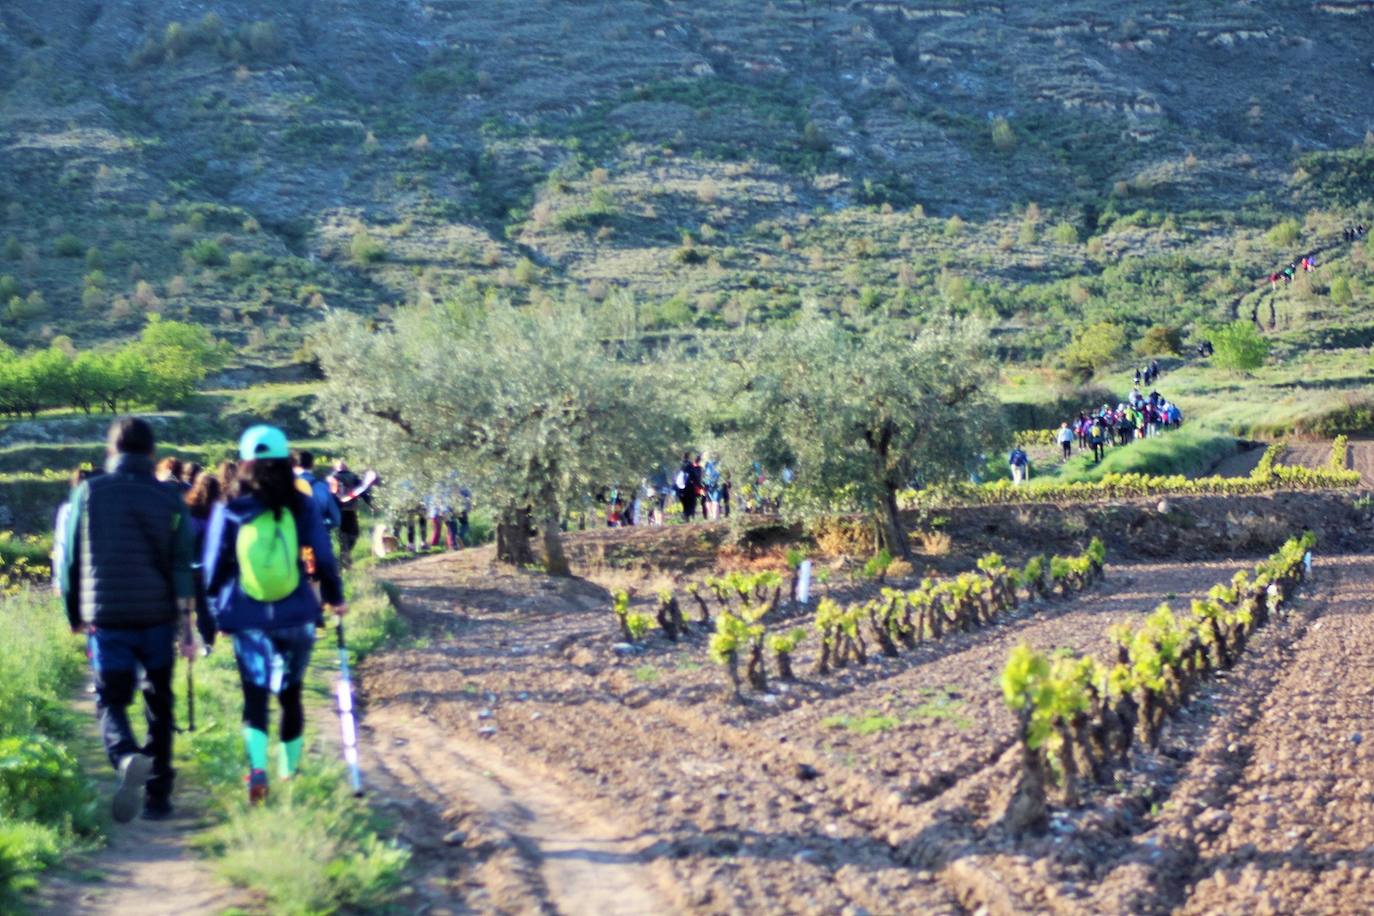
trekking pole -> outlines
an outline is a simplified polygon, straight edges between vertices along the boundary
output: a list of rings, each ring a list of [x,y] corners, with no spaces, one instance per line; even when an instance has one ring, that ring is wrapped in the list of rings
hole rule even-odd
[[[349,781],[355,796],[362,796],[363,790],[357,747],[355,719],[353,711],[352,692],[347,655],[343,619],[340,617],[337,623],[336,635],[340,669],[340,677],[336,688],[337,710],[339,715],[344,758],[349,770]]]
[[[196,732],[195,715],[195,700],[193,674],[194,664],[188,661],[186,667],[187,712],[188,719],[187,730],[192,733]]]

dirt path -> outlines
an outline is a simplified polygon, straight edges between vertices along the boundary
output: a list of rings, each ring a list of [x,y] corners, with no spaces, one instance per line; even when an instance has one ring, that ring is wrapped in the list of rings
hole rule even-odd
[[[96,853],[65,863],[67,873],[46,882],[38,897],[35,912],[55,916],[79,913],[89,916],[123,916],[134,913],[156,916],[183,916],[187,914],[216,914],[232,908],[251,908],[251,900],[241,891],[224,884],[186,844],[199,825],[193,816],[179,814],[171,820],[155,823],[137,820],[125,825],[114,825],[109,845]],[[88,875],[98,880],[82,880]]]
[[[643,857],[645,841],[609,823],[594,808],[579,806],[553,788],[500,761],[489,749],[466,741],[427,720],[382,710],[368,717],[370,775],[389,786],[404,787],[425,806],[432,824],[436,816],[462,823],[461,840],[446,830],[440,837],[413,829],[408,839],[423,845],[431,855],[442,845],[489,846],[480,881],[468,887],[478,892],[463,904],[478,911],[530,907],[567,916],[630,916],[671,911]]]
[[[107,846],[65,861],[61,870],[46,877],[33,905],[37,913],[58,916],[75,913],[109,916],[137,913],[152,916],[220,913],[233,908],[254,911],[251,895],[220,880],[189,844],[196,832],[205,826],[197,813],[203,806],[183,792],[172,797],[177,811],[168,821],[150,822],[137,818],[126,824],[110,824]],[[84,695],[72,702],[77,714],[90,721],[90,736],[81,746],[84,766],[91,775],[104,803],[108,801],[116,780],[105,761],[91,710],[91,697]]]

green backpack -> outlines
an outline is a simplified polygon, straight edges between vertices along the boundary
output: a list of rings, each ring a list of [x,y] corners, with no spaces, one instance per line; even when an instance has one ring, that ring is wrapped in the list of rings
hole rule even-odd
[[[240,575],[240,585],[244,593],[256,600],[264,602],[280,601],[293,593],[300,583],[299,550],[295,519],[290,511],[283,510],[279,519],[270,511],[263,512],[239,528],[235,546]]]

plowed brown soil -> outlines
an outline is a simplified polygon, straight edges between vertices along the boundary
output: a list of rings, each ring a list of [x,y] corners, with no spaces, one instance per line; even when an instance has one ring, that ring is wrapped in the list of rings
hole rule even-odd
[[[807,649],[796,658],[799,679],[741,703],[723,702],[724,676],[706,659],[704,631],[673,645],[655,635],[641,652],[618,654],[607,591],[587,581],[558,582],[489,566],[489,555],[469,552],[421,560],[388,570],[403,612],[422,633],[422,644],[374,657],[364,666],[370,755],[387,778],[427,872],[433,901],[450,895],[477,911],[841,913],[1000,911],[1127,912],[1227,909],[1207,889],[1243,886],[1249,842],[1264,873],[1280,870],[1243,805],[1244,765],[1280,765],[1253,750],[1245,736],[1292,727],[1266,717],[1267,695],[1282,696],[1286,654],[1324,632],[1355,632],[1356,604],[1347,603],[1348,622],[1322,622],[1341,605],[1333,589],[1368,584],[1370,570],[1355,562],[1325,562],[1311,607],[1260,632],[1235,670],[1208,688],[1166,732],[1158,752],[1141,753],[1114,786],[1093,790],[1077,810],[1058,812],[1045,838],[1009,838],[998,823],[1017,770],[1013,723],[1001,700],[996,678],[1010,648],[1020,642],[1106,654],[1108,625],[1169,600],[1180,604],[1253,561],[1111,564],[1104,582],[1071,599],[1036,603],[982,631],[948,636],[902,655],[816,677]],[[1283,858],[1284,867],[1311,878],[1262,884],[1278,904],[1330,882],[1311,876],[1337,867],[1339,841],[1308,858]],[[1350,656],[1358,688],[1333,708],[1352,718],[1373,688],[1374,649]],[[1344,736],[1355,752],[1332,740],[1309,744],[1308,754],[1337,764],[1363,747]],[[1369,863],[1349,844],[1345,881],[1368,879]],[[1318,819],[1334,789],[1324,783],[1300,817]],[[1322,729],[1314,695],[1304,726]],[[587,889],[600,884],[613,890],[605,903]],[[455,846],[442,841],[453,828],[465,831]],[[1315,775],[1313,761],[1290,760]]]

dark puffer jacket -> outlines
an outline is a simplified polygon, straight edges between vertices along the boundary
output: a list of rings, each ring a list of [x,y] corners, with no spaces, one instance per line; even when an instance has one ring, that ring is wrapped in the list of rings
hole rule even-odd
[[[107,629],[143,628],[177,621],[177,599],[195,597],[193,573],[193,534],[187,510],[178,492],[155,481],[150,457],[122,454],[110,460],[105,474],[87,480],[74,491],[64,533],[64,561],[59,573],[59,583],[73,627],[83,622]]]

